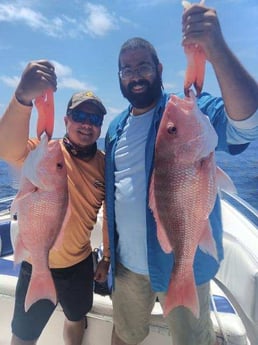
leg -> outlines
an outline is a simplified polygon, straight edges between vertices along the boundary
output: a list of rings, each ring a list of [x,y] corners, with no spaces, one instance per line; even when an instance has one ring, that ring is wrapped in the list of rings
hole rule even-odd
[[[85,322],[86,319],[84,317],[82,320],[78,321],[70,321],[67,319],[65,319],[64,324],[63,336],[65,344],[68,345],[81,345],[84,333],[86,327]]]
[[[25,313],[24,307],[24,303],[30,279],[31,273],[31,266],[28,262],[23,262],[21,268],[16,288],[15,299],[14,313],[12,323],[12,329],[13,337],[12,335],[11,345],[32,345],[36,344],[39,337],[42,331],[47,323],[55,308],[52,302],[48,300],[40,300],[32,305],[29,310]]]
[[[112,338],[112,345],[122,345],[129,344],[136,345],[145,339],[149,332],[149,325],[151,312],[155,302],[156,294],[151,289],[149,277],[144,275],[133,273],[120,264],[118,264],[115,279],[115,288],[112,294],[113,314],[113,318],[114,328]]]
[[[91,255],[81,262],[73,266],[62,269],[56,269],[52,270],[57,288],[58,292],[59,300],[66,318],[64,324],[63,337],[65,345],[81,345],[87,320],[85,316],[92,308],[93,298],[93,263]]]
[[[216,337],[213,329],[213,325],[210,316],[210,306],[209,283],[206,283],[197,287],[198,294],[200,306],[200,318],[196,319],[191,312],[187,309],[183,307],[179,307],[175,309],[170,313],[166,319],[170,329],[172,336],[174,345],[216,345]],[[165,294],[159,294],[158,297],[162,305],[164,301]]]
[[[36,345],[36,342],[38,341],[24,341],[19,338],[13,334],[11,340],[11,345]]]
[[[112,334],[112,338],[111,345],[130,345],[126,343],[120,339],[117,335],[115,331],[115,329],[113,326]]]

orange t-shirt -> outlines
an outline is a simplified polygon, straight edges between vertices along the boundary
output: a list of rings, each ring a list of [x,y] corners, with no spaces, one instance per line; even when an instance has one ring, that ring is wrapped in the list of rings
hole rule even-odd
[[[49,256],[49,264],[51,268],[61,268],[71,266],[83,260],[90,254],[92,250],[90,241],[91,233],[96,222],[98,213],[103,204],[103,230],[102,228],[103,237],[104,255],[109,256],[109,250],[106,215],[104,202],[105,192],[104,166],[105,162],[104,153],[97,149],[96,155],[88,162],[79,159],[70,155],[64,146],[61,138],[60,141],[66,164],[68,183],[68,188],[70,203],[70,217],[65,227],[61,245],[56,249],[51,250]],[[30,150],[34,149],[38,143],[38,139],[28,139],[26,144],[23,133],[21,132],[20,145],[16,145],[20,142],[16,132],[15,145],[11,146],[14,140],[8,138],[9,144],[9,150],[4,141],[0,150],[0,156],[12,163],[18,164],[25,159]],[[31,107],[26,107],[19,104],[14,97],[2,118],[6,123],[4,128],[10,128],[9,133],[10,134],[14,126],[21,126],[21,118],[24,121],[29,121]],[[14,117],[19,120],[14,122]],[[2,128],[0,134],[1,136]]]

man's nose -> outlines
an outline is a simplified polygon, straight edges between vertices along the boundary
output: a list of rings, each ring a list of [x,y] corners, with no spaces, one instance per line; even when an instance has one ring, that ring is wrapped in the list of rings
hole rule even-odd
[[[90,127],[92,127],[92,124],[90,120],[87,119],[85,120],[82,122],[81,121],[82,125]]]
[[[132,71],[132,75],[131,79],[138,80],[142,78],[138,69],[136,69]]]

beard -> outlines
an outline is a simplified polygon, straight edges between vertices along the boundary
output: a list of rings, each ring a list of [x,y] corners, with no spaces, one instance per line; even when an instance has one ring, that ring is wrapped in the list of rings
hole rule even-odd
[[[129,83],[126,88],[122,83],[120,79],[119,78],[120,88],[120,89],[124,97],[131,103],[133,107],[140,109],[146,108],[153,104],[156,100],[157,101],[161,94],[162,84],[162,82],[160,77],[157,73],[156,77],[152,83],[151,83],[147,80],[143,79]],[[132,90],[135,85],[143,86],[147,87],[145,91],[139,94],[133,92]]]

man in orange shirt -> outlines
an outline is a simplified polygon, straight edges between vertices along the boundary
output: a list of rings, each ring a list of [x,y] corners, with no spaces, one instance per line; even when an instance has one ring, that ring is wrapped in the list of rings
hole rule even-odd
[[[92,307],[93,297],[93,284],[94,276],[91,244],[90,240],[91,232],[96,222],[98,212],[103,204],[105,193],[104,168],[104,153],[97,149],[96,142],[101,132],[101,127],[106,110],[99,98],[90,91],[75,93],[69,101],[65,118],[66,134],[60,141],[67,169],[68,188],[71,207],[71,215],[65,227],[62,244],[58,250],[50,251],[49,258],[49,264],[55,284],[59,301],[66,317],[64,324],[64,340],[66,345],[81,345],[85,327],[85,316]],[[0,157],[10,163],[21,166],[29,152],[35,148],[39,141],[28,137],[30,117],[34,99],[50,88],[55,92],[57,84],[54,66],[46,60],[31,61],[25,69],[14,96],[0,121]],[[11,344],[15,345],[24,344],[31,345],[35,344],[56,306],[48,300],[41,300],[37,302],[25,313],[24,308],[24,300],[27,290],[31,273],[31,264],[23,260],[16,290],[16,299],[12,327],[13,334]],[[103,235],[104,255],[98,266],[95,276],[96,281],[105,281],[109,266],[109,249],[105,211],[105,204],[103,210]]]

